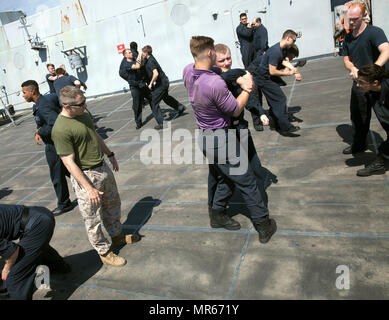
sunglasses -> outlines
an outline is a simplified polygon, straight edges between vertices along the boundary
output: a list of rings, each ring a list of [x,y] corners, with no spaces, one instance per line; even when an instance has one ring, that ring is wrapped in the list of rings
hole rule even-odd
[[[84,106],[86,103],[86,99],[84,99],[81,103],[77,104],[71,104],[71,107],[79,107],[79,108]]]

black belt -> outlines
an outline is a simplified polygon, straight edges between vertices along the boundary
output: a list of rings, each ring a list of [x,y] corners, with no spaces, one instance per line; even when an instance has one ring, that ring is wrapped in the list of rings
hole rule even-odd
[[[24,207],[22,212],[22,216],[20,226],[21,231],[24,231],[25,228],[29,217],[29,209],[26,207]]]
[[[100,167],[104,164],[104,160],[103,159],[100,163],[91,167],[86,169],[82,169],[82,171],[85,171],[95,169]]]

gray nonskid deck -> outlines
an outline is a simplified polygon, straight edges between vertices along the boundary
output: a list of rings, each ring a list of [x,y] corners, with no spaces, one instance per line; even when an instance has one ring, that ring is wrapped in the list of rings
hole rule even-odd
[[[119,254],[128,260],[123,268],[108,267],[103,265],[89,243],[78,208],[56,218],[56,228],[51,243],[72,267],[72,273],[62,276],[51,276],[51,291],[39,290],[34,295],[34,299],[166,299],[250,299],[389,299],[389,241],[388,202],[389,184],[388,174],[364,178],[356,177],[356,171],[373,158],[379,143],[387,136],[373,115],[369,140],[369,151],[356,157],[343,155],[342,151],[351,141],[352,128],[349,118],[349,99],[351,84],[340,57],[309,62],[301,71],[304,79],[295,86],[290,108],[301,119],[299,137],[284,137],[273,131],[257,132],[253,130],[250,113],[245,112],[262,165],[277,176],[278,181],[268,188],[270,215],[277,220],[278,230],[268,244],[260,244],[256,233],[246,215],[247,210],[238,194],[234,196],[229,211],[243,226],[238,232],[210,228],[207,207],[207,180],[208,168],[206,164],[164,164],[144,165],[140,159],[140,152],[147,142],[139,140],[142,130],[155,127],[148,104],[143,110],[143,120],[150,119],[141,130],[135,130],[130,92],[88,101],[88,108],[98,120],[99,131],[117,156],[121,170],[115,175],[122,201],[122,221],[125,233],[137,230],[143,237],[140,242],[122,248]],[[31,113],[27,112],[17,119],[18,126],[3,123],[0,127],[2,143],[0,177],[1,203],[39,205],[53,210],[56,206],[56,198],[50,180],[43,147],[35,145],[33,138],[35,125]],[[196,124],[184,86],[181,82],[170,87],[170,94],[187,106],[186,114],[171,121],[172,131],[180,128],[187,129],[194,135]],[[339,289],[338,266],[346,266],[349,271],[350,286],[348,290]],[[174,111],[161,103],[167,117],[174,117]],[[289,85],[283,88],[286,95],[290,93],[292,80],[286,79]]]

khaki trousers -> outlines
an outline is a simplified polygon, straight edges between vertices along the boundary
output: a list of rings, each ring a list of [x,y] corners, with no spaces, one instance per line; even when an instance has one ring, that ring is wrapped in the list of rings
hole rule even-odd
[[[102,223],[111,238],[121,233],[122,226],[120,221],[121,213],[121,203],[115,179],[113,173],[106,163],[104,162],[101,167],[83,171],[84,174],[96,189],[103,192],[101,205],[97,206],[93,206],[90,204],[88,195],[86,191],[76,180],[72,175],[71,178],[71,182],[78,201],[78,205],[84,222],[89,240],[94,249],[98,252],[99,255],[103,255],[109,251],[111,245],[104,235],[102,228]]]

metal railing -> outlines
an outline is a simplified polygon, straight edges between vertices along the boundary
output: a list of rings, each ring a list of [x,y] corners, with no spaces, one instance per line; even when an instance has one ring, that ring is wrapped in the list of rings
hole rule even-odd
[[[18,102],[13,104],[10,103],[10,101],[9,97],[14,96],[12,95],[19,96],[20,96],[21,92],[21,90],[8,94],[6,90],[6,87],[4,85],[0,87],[1,96],[0,94],[0,114],[3,118],[4,119],[9,118],[16,127],[17,124],[14,117],[16,113],[15,106],[17,106],[26,103],[25,101]],[[48,82],[44,81],[38,84],[39,86]]]

